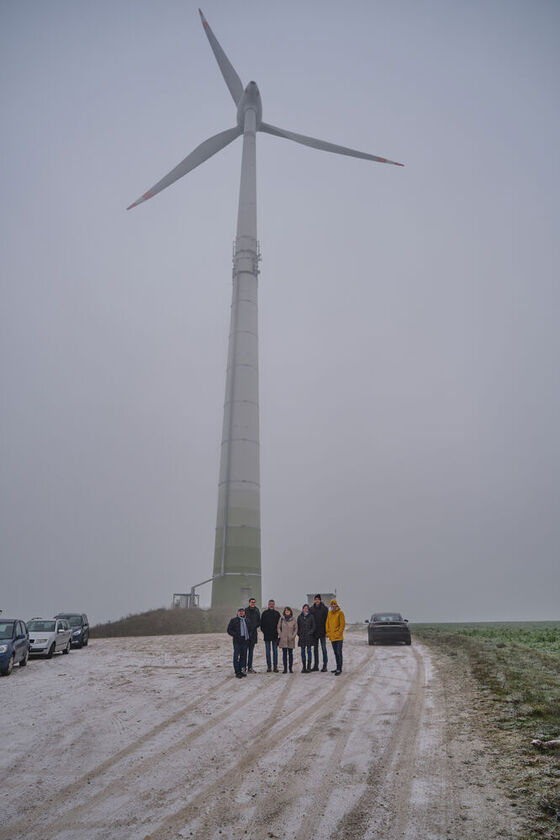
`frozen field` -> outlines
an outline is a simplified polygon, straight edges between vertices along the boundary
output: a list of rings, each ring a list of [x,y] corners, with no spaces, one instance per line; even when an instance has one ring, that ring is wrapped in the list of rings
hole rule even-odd
[[[508,803],[492,777],[490,759],[470,726],[468,688],[443,683],[425,646],[368,647],[364,632],[346,634],[344,673],[338,678],[329,673],[300,674],[299,656],[292,675],[264,673],[264,645],[259,640],[255,666],[259,673],[236,681],[231,668],[231,642],[225,634],[93,640],[88,648],[49,660],[35,660],[0,681],[3,727],[0,767],[1,840],[138,840],[195,837],[201,840],[363,838],[390,840],[486,840],[515,836]]]

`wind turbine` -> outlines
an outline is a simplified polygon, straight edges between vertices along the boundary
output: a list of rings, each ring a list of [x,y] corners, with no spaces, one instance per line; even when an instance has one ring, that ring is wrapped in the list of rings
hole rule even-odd
[[[316,149],[399,166],[404,164],[283,129],[262,121],[262,102],[257,84],[253,80],[245,87],[216,38],[203,14],[199,8],[202,24],[226,84],[237,108],[237,125],[204,141],[171,171],[126,209],[131,209],[159,193],[242,135],[243,142],[237,228],[233,262],[233,285],[225,396],[212,587],[212,606],[236,607],[251,596],[261,603],[260,495],[258,380],[258,334],[257,305],[259,249],[257,239],[256,208],[256,133],[261,132],[284,138]]]

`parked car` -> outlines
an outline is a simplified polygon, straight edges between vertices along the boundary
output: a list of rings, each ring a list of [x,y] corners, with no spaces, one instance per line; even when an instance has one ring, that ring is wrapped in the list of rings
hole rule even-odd
[[[18,663],[22,667],[27,665],[29,654],[29,637],[27,625],[22,619],[2,619],[0,622],[0,674],[4,676],[10,675],[13,669],[14,664]]]
[[[42,655],[47,658],[51,658],[55,652],[69,653],[71,646],[71,629],[68,622],[64,619],[55,619],[33,618],[28,623],[30,650],[30,655]]]
[[[368,639],[369,645],[373,645],[377,643],[398,642],[403,642],[409,646],[411,643],[411,636],[407,619],[403,619],[401,613],[391,612],[380,612],[372,614],[371,619],[365,621],[368,625]]]
[[[54,617],[67,620],[70,626],[72,634],[71,640],[72,646],[80,648],[88,645],[89,637],[89,624],[87,615],[75,612],[61,612]]]

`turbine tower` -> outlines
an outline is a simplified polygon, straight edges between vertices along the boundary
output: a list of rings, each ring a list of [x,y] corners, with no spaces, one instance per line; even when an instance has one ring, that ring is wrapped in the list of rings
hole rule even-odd
[[[257,240],[256,207],[256,133],[260,131],[318,149],[378,162],[403,166],[396,162],[279,128],[262,121],[262,105],[258,86],[253,80],[245,87],[217,40],[200,9],[201,21],[226,84],[237,108],[237,125],[204,141],[179,164],[126,209],[131,209],[160,192],[242,135],[243,143],[237,226],[233,263],[233,285],[220,466],[216,532],[212,584],[212,606],[236,607],[252,596],[261,604],[260,491],[258,381],[258,329],[257,306],[259,249]]]

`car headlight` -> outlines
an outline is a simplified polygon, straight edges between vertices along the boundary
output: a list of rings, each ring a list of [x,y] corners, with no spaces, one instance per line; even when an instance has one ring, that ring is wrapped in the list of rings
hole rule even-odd
[[[8,648],[8,645],[4,644],[0,645],[0,653],[4,653],[7,652]]]
[[[73,636],[77,636],[81,634],[81,629],[76,629],[78,630],[74,630],[72,634]]]

